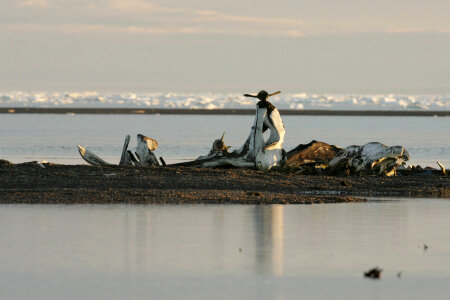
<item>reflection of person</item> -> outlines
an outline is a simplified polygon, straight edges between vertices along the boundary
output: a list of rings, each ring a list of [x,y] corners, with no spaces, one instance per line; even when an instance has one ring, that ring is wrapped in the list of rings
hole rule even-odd
[[[254,95],[245,94],[244,96],[257,98],[260,100],[256,106],[256,113],[255,120],[248,138],[242,147],[234,153],[244,156],[245,160],[250,161],[254,161],[256,169],[267,170],[274,166],[279,166],[281,162],[285,161],[286,156],[282,145],[284,140],[285,130],[280,114],[276,107],[266,100],[267,98],[280,93],[279,91],[270,95],[266,91],[262,90],[256,96]],[[270,131],[270,137],[265,142],[263,134],[268,128]]]

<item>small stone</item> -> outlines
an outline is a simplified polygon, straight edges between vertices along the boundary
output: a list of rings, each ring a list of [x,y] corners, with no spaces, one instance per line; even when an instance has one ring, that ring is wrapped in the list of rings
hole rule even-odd
[[[0,159],[0,167],[4,167],[13,166],[14,164],[7,160]]]
[[[247,192],[247,195],[255,196],[259,197],[263,196],[263,194],[259,192],[258,192],[251,191]]]

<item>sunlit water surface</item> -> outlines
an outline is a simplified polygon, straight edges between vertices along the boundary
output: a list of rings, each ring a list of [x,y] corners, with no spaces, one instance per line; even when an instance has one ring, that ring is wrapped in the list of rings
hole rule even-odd
[[[223,205],[211,206],[194,205],[182,206],[86,205],[65,206],[49,205],[0,205],[0,299],[409,299],[450,299],[450,206],[448,200],[430,199],[398,199],[355,204],[246,206]],[[364,279],[362,272],[379,265],[383,270],[381,280]],[[424,250],[424,243],[430,248]]]
[[[225,143],[235,149],[242,145],[247,137],[253,122],[253,116],[239,115],[93,115],[2,114],[0,118],[0,159],[7,159],[16,163],[34,160],[45,160],[58,163],[73,164],[85,164],[78,154],[76,145],[80,144],[87,147],[104,159],[112,163],[119,163],[124,138],[127,134],[131,134],[130,150],[136,146],[136,134],[140,133],[156,139],[160,143],[155,155],[164,157],[168,163],[179,162],[195,158],[208,153],[214,140],[220,137],[225,130]],[[361,145],[369,142],[376,141],[389,145],[404,145],[411,155],[410,163],[432,166],[438,168],[436,161],[438,160],[448,167],[450,163],[450,117],[354,117],[332,116],[283,116],[286,132],[284,147],[288,151],[301,143],[305,144],[314,139],[343,147],[356,144]]]

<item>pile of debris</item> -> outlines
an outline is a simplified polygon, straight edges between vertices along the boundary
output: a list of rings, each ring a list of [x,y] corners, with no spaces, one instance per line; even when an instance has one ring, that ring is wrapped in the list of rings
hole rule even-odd
[[[271,169],[308,175],[322,174],[329,175],[374,175],[395,176],[399,172],[403,174],[419,173],[428,174],[437,173],[446,174],[445,167],[438,162],[440,170],[428,167],[424,168],[417,166],[406,166],[406,162],[410,159],[408,151],[402,146],[387,146],[377,142],[373,142],[360,146],[354,145],[343,148],[314,140],[309,143],[299,145],[285,154],[282,162]],[[198,167],[208,168],[219,167],[227,167],[258,168],[250,162],[242,163],[242,157],[235,152],[230,152],[224,141],[224,135],[219,139],[215,140],[209,153],[191,161],[169,165],[173,166]],[[137,146],[134,154],[128,148],[130,136],[126,135],[119,166],[126,166],[145,167],[152,166],[166,166],[165,162],[161,156],[159,162],[154,153],[158,146],[158,141],[138,133],[137,138]],[[111,165],[84,147],[78,145],[79,153],[85,161],[94,166]]]

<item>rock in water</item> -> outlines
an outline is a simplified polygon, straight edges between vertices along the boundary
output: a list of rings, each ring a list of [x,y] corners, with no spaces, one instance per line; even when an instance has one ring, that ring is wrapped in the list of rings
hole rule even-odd
[[[376,279],[380,279],[381,277],[381,275],[382,269],[376,267],[366,272],[364,272],[364,276],[368,278]]]

